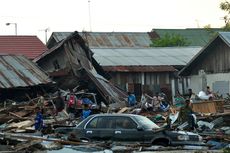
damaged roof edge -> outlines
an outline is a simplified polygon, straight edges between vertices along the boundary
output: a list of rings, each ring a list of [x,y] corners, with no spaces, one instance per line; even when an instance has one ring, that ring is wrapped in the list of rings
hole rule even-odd
[[[172,66],[168,65],[164,65],[160,66],[103,66],[103,69],[108,72],[174,72],[178,71]]]
[[[78,31],[76,31],[74,32],[65,39],[64,39],[61,41],[56,45],[47,51],[44,52],[44,53],[37,57],[32,61],[37,62],[38,62],[38,61],[43,59],[44,58],[48,55],[56,51],[57,51],[58,48],[62,47],[63,44],[68,41],[74,37],[76,38],[79,44],[84,50],[89,51],[90,54],[94,54],[93,53],[89,48],[90,47],[86,46],[84,39],[79,35]],[[88,54],[86,54],[88,59],[90,60],[90,58]]]
[[[86,71],[88,75],[97,87],[98,91],[99,91],[106,101],[105,102],[106,104],[117,103],[117,102],[120,103],[123,101],[125,101],[127,96],[124,91],[120,91],[122,90],[113,85],[107,80],[102,77],[101,79],[99,76],[95,76],[91,71],[85,69],[85,71]]]

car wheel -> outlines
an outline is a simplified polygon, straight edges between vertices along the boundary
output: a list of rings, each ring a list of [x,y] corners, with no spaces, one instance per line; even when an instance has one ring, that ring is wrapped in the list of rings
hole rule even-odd
[[[165,139],[156,139],[158,140],[153,140],[155,141],[151,144],[153,145],[157,145],[164,146],[165,147],[169,145],[169,140]]]

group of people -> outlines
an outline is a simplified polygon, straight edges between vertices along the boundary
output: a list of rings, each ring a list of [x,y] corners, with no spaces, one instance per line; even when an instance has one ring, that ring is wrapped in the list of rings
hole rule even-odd
[[[168,110],[170,106],[168,101],[167,98],[166,93],[165,95],[162,91],[161,93],[158,92],[157,91],[153,97],[148,95],[149,94],[143,94],[141,98],[141,108],[148,111],[158,111],[158,110],[162,111],[166,111]],[[128,92],[128,106],[131,107],[136,105],[137,103],[135,94],[134,94],[130,92]]]
[[[77,97],[75,96],[74,92],[70,92],[70,94],[66,94],[68,95],[64,97],[62,96],[60,91],[58,91],[57,94],[57,96],[49,101],[45,100],[44,96],[42,93],[38,93],[37,96],[38,98],[35,110],[36,114],[35,118],[35,122],[34,126],[36,131],[41,131],[43,128],[44,127],[43,122],[43,116],[44,110],[46,105],[53,105],[54,109],[53,114],[55,116],[59,114],[57,113],[64,111],[62,110],[66,110],[69,115],[70,120],[73,120],[75,117],[76,109],[78,101]],[[89,105],[93,102],[88,99],[89,98],[83,98],[82,101],[84,101],[84,102],[80,104],[83,108],[81,114],[81,119],[84,119],[88,117],[92,112],[90,109]]]
[[[154,96],[150,96],[147,94],[143,94],[141,98],[141,105],[142,109],[152,112],[154,111],[169,112],[173,113],[178,115],[177,120],[176,118],[177,123],[182,124],[186,122],[188,122],[187,130],[193,130],[197,128],[196,119],[196,114],[192,109],[191,104],[191,100],[194,96],[194,94],[190,88],[189,91],[182,103],[184,104],[182,106],[181,104],[179,111],[175,113],[175,112],[171,111],[174,110],[172,105],[172,107],[171,108],[167,99],[167,96],[163,93],[156,92]],[[129,93],[128,102],[129,106],[133,106],[133,104],[136,104],[136,99],[134,94]],[[167,120],[170,125],[170,122],[171,124],[170,119],[168,116]],[[206,89],[210,89],[209,87]],[[135,103],[133,102],[135,99]]]

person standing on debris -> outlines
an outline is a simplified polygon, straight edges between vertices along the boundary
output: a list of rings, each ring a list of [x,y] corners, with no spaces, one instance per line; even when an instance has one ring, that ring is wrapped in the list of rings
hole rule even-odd
[[[70,90],[70,94],[66,96],[68,97],[66,97],[67,103],[67,113],[69,114],[70,118],[74,118],[75,114],[75,108],[77,100],[77,98],[74,93],[73,90]]]
[[[128,105],[131,106],[137,105],[136,104],[136,99],[135,95],[130,92],[128,92]]]
[[[186,99],[185,102],[185,106],[181,107],[180,110],[178,118],[178,121],[182,124],[186,122],[188,122],[189,128],[189,130],[195,130],[196,126],[197,127],[196,123],[196,119],[195,114],[192,109],[190,101],[190,99]]]
[[[40,107],[36,107],[35,110],[36,111],[35,124],[34,124],[36,132],[37,131],[41,131],[43,127],[43,115],[42,115]]]
[[[61,93],[62,92],[58,91],[58,95],[54,100],[54,102],[56,109],[55,115],[56,114],[57,116],[58,112],[60,112],[65,108],[65,104],[63,98],[61,97]]]

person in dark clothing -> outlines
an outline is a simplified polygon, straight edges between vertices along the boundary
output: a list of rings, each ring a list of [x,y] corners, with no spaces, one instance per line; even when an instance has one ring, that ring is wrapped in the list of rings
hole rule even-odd
[[[194,115],[195,114],[192,109],[190,101],[190,99],[186,99],[185,104],[185,106],[181,107],[180,110],[178,118],[180,123],[183,124],[184,122],[188,122],[189,128],[189,130],[193,130],[197,127]]]
[[[56,108],[56,115],[59,111],[60,112],[65,108],[65,104],[63,98],[62,99],[61,94],[62,93],[58,92],[58,96],[54,99],[54,103]]]
[[[191,88],[189,88],[187,93],[183,95],[186,99],[190,99],[194,93],[193,92]]]

